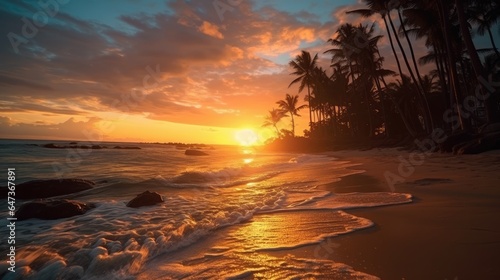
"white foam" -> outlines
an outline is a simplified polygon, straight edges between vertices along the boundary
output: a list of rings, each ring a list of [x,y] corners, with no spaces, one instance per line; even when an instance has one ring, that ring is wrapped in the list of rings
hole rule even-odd
[[[206,278],[204,276],[217,278],[217,271],[202,263],[213,264],[224,272],[221,277],[254,277],[268,276],[274,265],[278,265],[278,260],[271,259],[269,264],[246,260],[244,255],[263,251],[288,249],[317,243],[334,236],[371,226],[370,221],[337,210],[355,207],[369,207],[410,202],[411,196],[403,194],[380,193],[376,194],[349,194],[335,195],[323,190],[318,190],[315,185],[335,181],[338,177],[358,171],[346,170],[347,162],[334,162],[330,156],[301,155],[292,160],[285,155],[270,155],[271,162],[267,162],[266,156],[256,159],[251,166],[195,169],[183,174],[168,172],[139,183],[124,183],[102,186],[82,195],[79,199],[91,198],[90,202],[95,202],[97,207],[82,216],[52,221],[28,220],[19,223],[18,239],[20,244],[31,244],[19,248],[19,271],[36,278],[49,272],[88,279],[98,278],[115,279],[126,278],[139,272],[153,259],[175,251],[176,255],[197,241],[206,239],[223,228],[239,224],[235,229],[259,225],[259,220],[268,215],[276,228],[269,227],[263,231],[272,235],[248,238],[249,234],[233,234],[232,238],[239,241],[228,246],[216,242],[216,249],[200,252],[200,266],[193,264],[168,262],[165,267],[168,277]],[[150,187],[162,193],[166,201],[158,205],[135,209],[124,206],[130,198]],[[311,269],[309,261],[297,260],[290,257],[280,275],[290,278],[296,277],[296,272]],[[308,216],[311,209],[315,214],[291,227],[289,222],[277,221],[287,215],[290,219]],[[44,254],[48,254],[46,266],[30,268]],[[313,220],[314,216],[320,213],[319,209],[333,210],[322,220]],[[225,265],[234,265],[243,258],[242,263],[249,265],[243,269],[226,269]],[[317,264],[321,267],[338,269],[332,264]],[[289,236],[280,235],[289,227]],[[5,235],[6,227],[2,227],[0,234]],[[252,223],[243,223],[253,218]],[[248,243],[250,239],[256,243]]]

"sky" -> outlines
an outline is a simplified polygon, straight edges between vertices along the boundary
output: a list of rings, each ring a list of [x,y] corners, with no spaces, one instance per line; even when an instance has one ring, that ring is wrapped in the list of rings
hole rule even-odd
[[[265,117],[286,94],[299,94],[302,105],[305,92],[299,93],[297,87],[289,85],[293,78],[288,62],[303,50],[320,54],[320,65],[328,68],[330,57],[322,53],[329,48],[327,40],[332,37],[339,25],[346,22],[357,23],[364,22],[380,24],[380,18],[364,19],[354,15],[346,15],[345,11],[365,6],[353,0],[290,1],[240,0],[173,0],[169,1],[143,0],[88,0],[2,1],[0,8],[0,127],[2,138],[83,140],[90,141],[179,142],[217,144],[237,144],[242,130],[250,129],[256,132],[260,142],[274,135],[274,128],[262,128]],[[387,54],[385,68],[394,69],[387,39],[382,39],[381,54]],[[306,109],[296,121],[297,135],[307,128],[308,113]],[[426,51],[422,42],[416,44],[417,56],[424,55]],[[280,122],[280,128],[291,129],[289,120]]]

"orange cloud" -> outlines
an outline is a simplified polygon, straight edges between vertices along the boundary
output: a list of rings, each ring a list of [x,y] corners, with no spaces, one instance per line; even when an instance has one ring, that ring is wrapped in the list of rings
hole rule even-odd
[[[224,38],[223,34],[219,31],[219,27],[207,21],[203,21],[202,25],[199,27],[199,31],[206,35],[211,36],[215,38],[222,39]]]

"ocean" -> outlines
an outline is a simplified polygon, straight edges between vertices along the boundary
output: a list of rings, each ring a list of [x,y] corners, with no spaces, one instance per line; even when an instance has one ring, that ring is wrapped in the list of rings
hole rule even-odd
[[[263,152],[254,148],[230,146],[204,146],[199,148],[208,156],[188,156],[184,154],[186,147],[160,144],[100,143],[108,149],[53,149],[40,147],[44,144],[70,145],[68,141],[16,140],[0,140],[0,165],[4,175],[2,182],[6,186],[8,168],[16,168],[16,184],[36,179],[79,178],[97,182],[93,189],[62,197],[89,203],[95,203],[96,207],[83,215],[59,220],[45,220],[32,219],[16,222],[16,273],[8,271],[8,254],[7,200],[1,201],[0,249],[3,260],[0,266],[1,279],[310,279],[379,279],[374,275],[369,275],[343,264],[329,260],[325,241],[329,242],[339,235],[346,234],[373,226],[373,221],[347,213],[345,209],[405,203],[412,201],[409,194],[385,192],[335,194],[319,186],[338,181],[344,176],[364,172],[356,168],[356,163],[338,159],[327,154],[295,154]],[[147,190],[160,193],[166,201],[162,204],[138,208],[126,208],[126,203],[140,193]],[[285,252],[308,245],[316,245],[313,258],[302,258]],[[141,149],[113,149],[114,146],[135,146]],[[16,209],[25,201],[16,199]]]

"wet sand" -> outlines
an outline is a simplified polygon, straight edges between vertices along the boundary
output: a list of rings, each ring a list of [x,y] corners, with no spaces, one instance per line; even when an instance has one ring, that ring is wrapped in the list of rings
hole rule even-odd
[[[385,149],[361,152],[355,151],[334,152],[335,157],[363,164],[352,169],[365,169],[366,173],[347,176],[342,181],[321,187],[339,192],[392,191],[410,193],[414,196],[413,203],[401,205],[347,210],[346,212],[369,219],[375,223],[374,227],[349,234],[329,239],[320,244],[292,250],[286,253],[312,258],[325,258],[352,266],[355,270],[375,275],[383,279],[500,279],[500,196],[500,151],[477,155],[458,156],[434,154],[426,158],[405,181],[390,187],[387,183],[384,173],[388,171],[398,175],[399,155],[408,158],[409,152],[392,149]]]

